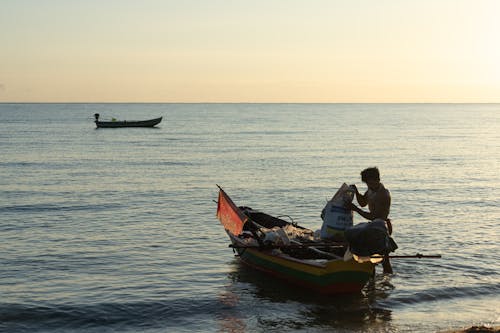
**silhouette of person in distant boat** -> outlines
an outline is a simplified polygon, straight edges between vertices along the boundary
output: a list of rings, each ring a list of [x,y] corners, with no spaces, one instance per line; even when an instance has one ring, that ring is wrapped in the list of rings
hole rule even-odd
[[[355,191],[357,202],[362,207],[368,206],[369,212],[363,210],[352,203],[347,203],[346,208],[350,209],[365,218],[372,221],[379,219],[386,222],[388,233],[392,235],[392,226],[389,218],[388,217],[390,211],[391,199],[390,193],[380,181],[380,174],[377,167],[371,167],[361,171],[361,180],[367,185],[368,189],[364,194],[360,193],[355,185],[350,185]],[[388,255],[385,255],[383,262],[384,273],[393,273]]]

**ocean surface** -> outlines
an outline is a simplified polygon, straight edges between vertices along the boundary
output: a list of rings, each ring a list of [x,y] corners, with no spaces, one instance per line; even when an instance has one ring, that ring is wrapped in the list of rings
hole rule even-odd
[[[0,332],[435,332],[452,328],[500,324],[500,104],[0,104]],[[271,279],[240,264],[228,246],[229,240],[215,216],[218,185],[222,186],[235,202],[275,215],[290,215],[297,223],[315,230],[321,227],[320,213],[328,198],[345,182],[366,189],[359,176],[361,169],[378,165],[384,184],[392,193],[393,236],[399,247],[395,254],[441,254],[443,259],[393,259],[394,275],[383,275],[379,266],[375,277],[358,295],[322,296]],[[100,113],[102,119],[140,120],[164,116],[163,122],[156,128],[96,129],[92,114]],[[355,224],[364,220],[355,214]]]

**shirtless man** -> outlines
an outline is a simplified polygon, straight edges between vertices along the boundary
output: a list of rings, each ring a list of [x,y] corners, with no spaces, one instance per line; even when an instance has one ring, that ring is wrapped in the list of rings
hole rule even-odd
[[[350,202],[346,207],[358,213],[358,214],[367,219],[372,221],[376,219],[381,219],[387,222],[389,235],[392,233],[392,226],[388,217],[390,211],[391,197],[389,192],[380,181],[380,174],[378,168],[373,167],[365,169],[361,173],[361,180],[366,183],[368,190],[363,194],[360,193],[355,185],[351,185],[355,190],[356,198],[360,206],[364,207],[368,204],[368,213]],[[384,273],[392,273],[392,268],[388,256],[385,256],[383,263]]]

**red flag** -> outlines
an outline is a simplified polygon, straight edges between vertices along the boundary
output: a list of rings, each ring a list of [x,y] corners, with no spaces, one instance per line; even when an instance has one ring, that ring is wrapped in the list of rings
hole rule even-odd
[[[221,188],[220,190],[218,200],[217,212],[217,216],[224,228],[228,231],[237,236],[242,233],[243,227],[248,218],[246,215],[245,216]]]

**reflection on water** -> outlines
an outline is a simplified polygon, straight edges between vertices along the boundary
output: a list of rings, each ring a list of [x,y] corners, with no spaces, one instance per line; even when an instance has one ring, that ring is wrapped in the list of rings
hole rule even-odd
[[[231,264],[231,270],[228,274],[228,284],[220,295],[220,301],[229,307],[228,313],[220,315],[219,326],[219,332],[237,332],[259,330],[266,331],[318,331],[335,329],[347,332],[364,330],[369,328],[370,332],[385,331],[391,331],[392,311],[376,306],[376,301],[386,298],[393,287],[389,276],[379,274],[368,283],[361,293],[341,295],[319,295],[297,287],[280,280],[270,277],[243,264],[236,259]],[[251,306],[251,309],[245,308]]]
[[[245,319],[236,309],[238,305],[239,299],[239,295],[229,290],[226,290],[219,295],[219,302],[225,305],[228,311],[223,311],[221,314],[217,315],[217,321],[219,325],[218,332],[227,332],[231,333],[244,332],[246,331]]]
[[[216,319],[219,325],[218,332],[225,333],[238,333],[247,331],[246,328],[245,321],[243,318],[236,316],[231,316],[223,315]]]

